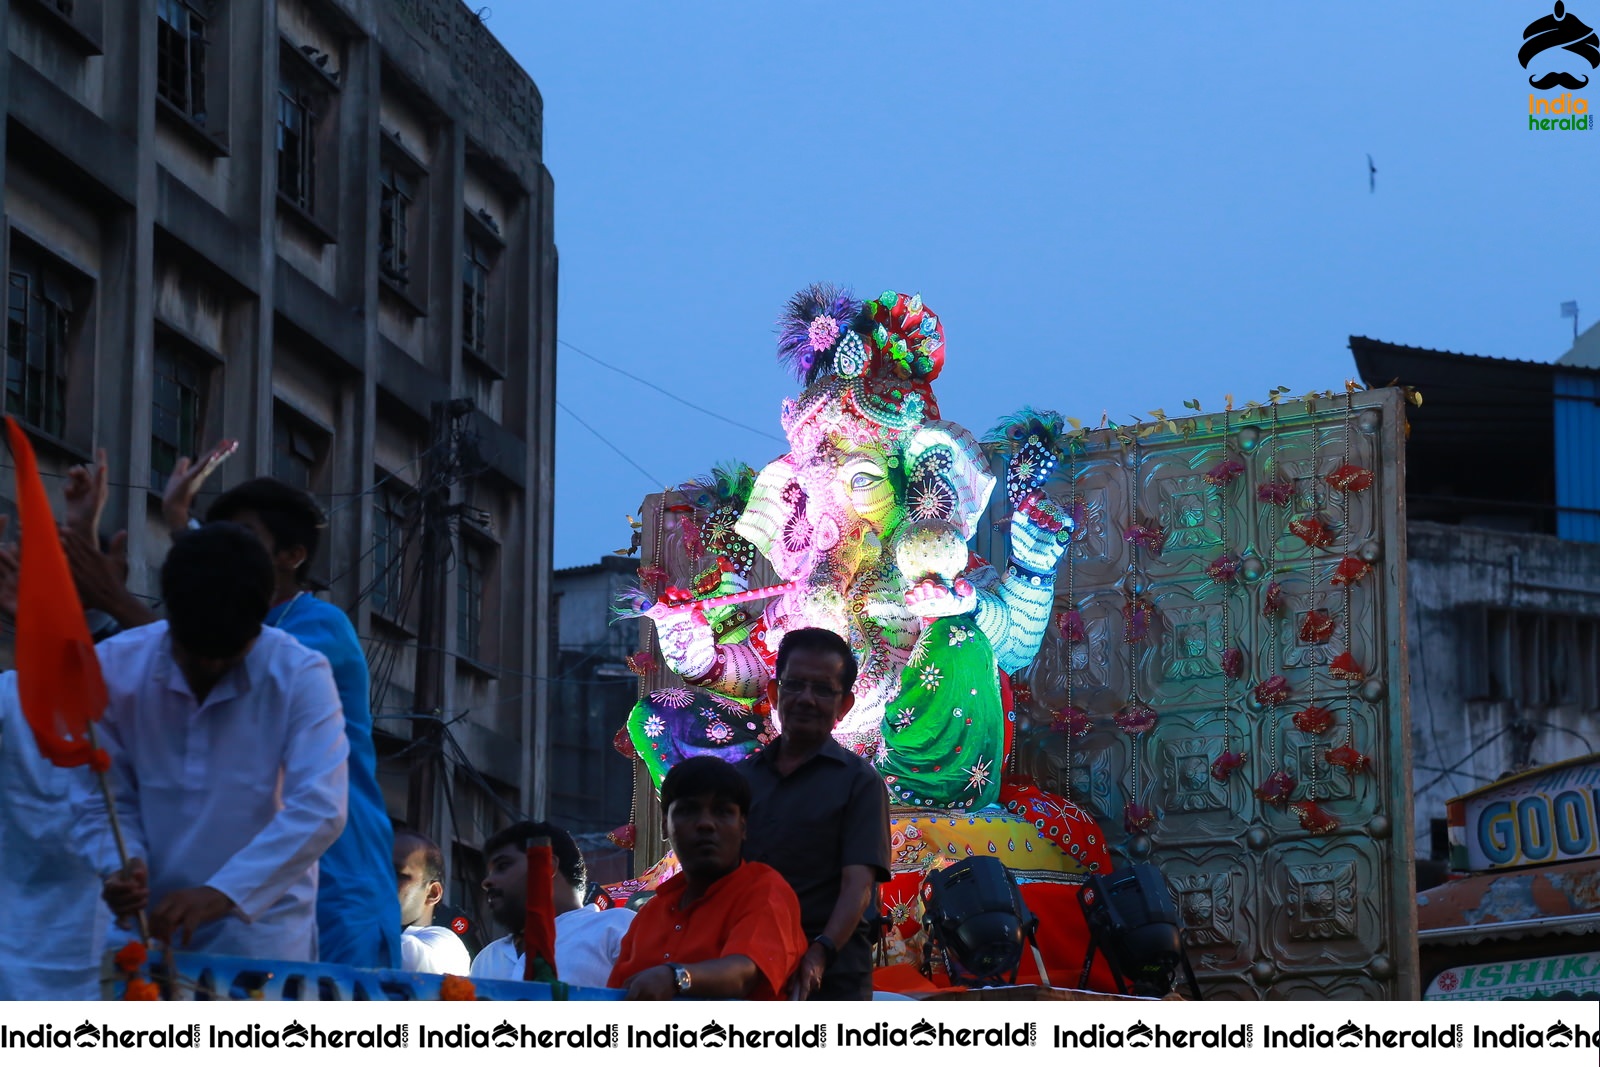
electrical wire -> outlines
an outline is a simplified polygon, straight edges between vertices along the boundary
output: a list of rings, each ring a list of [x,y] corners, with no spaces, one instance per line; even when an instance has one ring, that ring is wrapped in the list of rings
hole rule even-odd
[[[1583,742],[1589,754],[1593,755],[1594,749],[1589,739],[1580,732],[1550,722],[1545,720],[1520,717],[1520,721],[1570,735]]]
[[[719,412],[706,408],[669,391],[653,382],[623,368],[602,360],[581,348],[564,340],[559,339],[557,343],[607,369],[631,379],[669,398],[694,410],[751,433],[782,443],[784,439],[767,431],[736,421]]]
[[[1480,753],[1492,743],[1511,729],[1509,723],[1481,742],[1464,756],[1427,783],[1413,789],[1414,795],[1420,795],[1436,785],[1462,765]]]
[[[665,485],[640,464],[629,456],[598,430],[592,426],[558,398],[555,405],[565,412],[632,467],[645,476],[652,486]]]

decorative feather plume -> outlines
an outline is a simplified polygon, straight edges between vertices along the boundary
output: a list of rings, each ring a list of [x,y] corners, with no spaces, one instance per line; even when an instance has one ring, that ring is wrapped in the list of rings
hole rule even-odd
[[[778,353],[780,361],[788,365],[802,383],[807,386],[834,371],[834,355],[840,342],[852,330],[852,324],[862,312],[862,304],[846,288],[826,283],[818,283],[798,292],[791,298],[778,322],[779,332]]]
[[[1060,439],[1065,427],[1063,418],[1058,412],[1024,407],[1012,415],[1001,419],[983,438],[985,443],[1009,452],[1007,491],[1009,499],[1016,505],[1031,492],[1044,485],[1062,455]]]
[[[756,477],[755,469],[741,462],[729,462],[716,465],[709,474],[696,477],[678,486],[675,491],[685,502],[698,511],[710,511],[721,505],[730,504],[742,509],[748,502]]]
[[[1052,410],[1038,410],[1025,406],[1013,414],[1001,419],[982,439],[984,443],[1018,445],[1026,441],[1029,436],[1038,436],[1047,447],[1056,449],[1056,439],[1064,430],[1064,419],[1059,413]]]

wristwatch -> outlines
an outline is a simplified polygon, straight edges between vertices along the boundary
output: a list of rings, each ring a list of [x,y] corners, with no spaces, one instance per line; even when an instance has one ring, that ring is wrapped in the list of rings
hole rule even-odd
[[[674,976],[677,995],[688,995],[691,989],[691,976],[687,967],[679,964],[671,965]]]
[[[831,966],[836,960],[838,953],[838,947],[828,935],[820,934],[812,939],[811,944],[822,946],[825,956],[825,966]]]

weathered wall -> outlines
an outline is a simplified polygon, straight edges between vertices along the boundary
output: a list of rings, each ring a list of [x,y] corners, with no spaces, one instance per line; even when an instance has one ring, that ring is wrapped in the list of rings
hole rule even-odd
[[[1429,858],[1430,824],[1446,818],[1445,801],[1521,768],[1600,751],[1600,546],[1543,536],[1416,522],[1408,526],[1407,659],[1411,682],[1413,748],[1415,768],[1415,836],[1418,858]]]

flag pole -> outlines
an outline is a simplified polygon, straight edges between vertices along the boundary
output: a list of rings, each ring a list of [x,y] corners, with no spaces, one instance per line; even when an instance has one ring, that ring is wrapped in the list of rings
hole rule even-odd
[[[108,771],[95,771],[96,776],[106,805],[110,827],[118,852],[123,871],[128,873],[131,861],[110,784]],[[150,939],[147,917],[142,907],[136,915],[141,941],[148,947]],[[100,745],[97,731],[94,724],[90,721],[88,728],[91,749],[95,751],[104,751]]]

